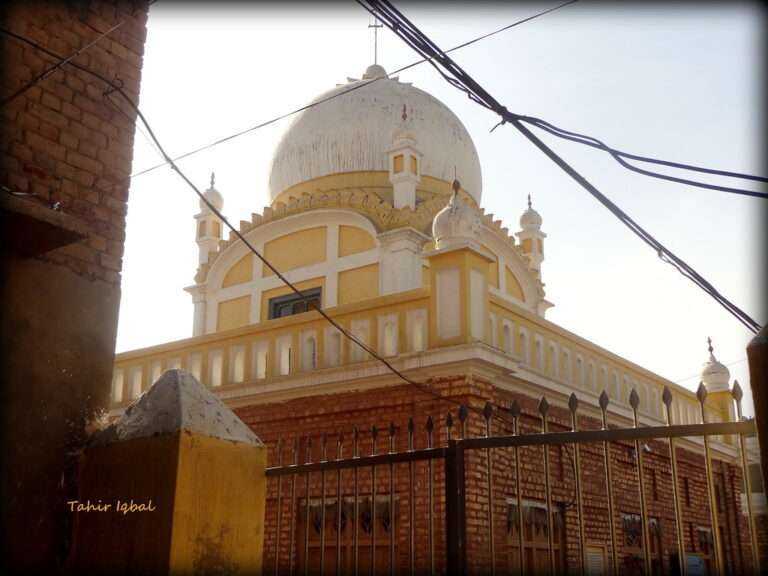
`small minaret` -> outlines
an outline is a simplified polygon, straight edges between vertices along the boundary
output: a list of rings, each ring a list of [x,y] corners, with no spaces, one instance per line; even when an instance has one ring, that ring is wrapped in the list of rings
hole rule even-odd
[[[520,219],[520,224],[521,230],[515,234],[518,238],[523,253],[528,258],[530,267],[540,279],[541,273],[541,264],[544,259],[543,248],[543,241],[546,236],[541,230],[542,218],[538,212],[532,208],[530,193],[528,196],[528,208],[522,215]]]
[[[197,223],[196,239],[199,249],[199,264],[202,265],[207,263],[209,259],[209,255],[217,250],[219,242],[222,236],[222,221],[209,207],[206,203],[200,200],[200,212],[194,216]],[[221,194],[215,187],[215,174],[211,173],[210,187],[204,193],[205,198],[220,212],[223,207],[223,198]]]
[[[709,357],[708,361],[703,364],[700,380],[706,388],[707,392],[707,396],[706,403],[720,412],[722,421],[735,420],[735,412],[730,384],[730,373],[728,369],[725,365],[718,361],[713,352],[712,339],[707,338]]]
[[[422,154],[416,146],[416,139],[410,130],[410,126],[405,105],[403,106],[400,125],[393,135],[393,146],[387,151],[389,159],[389,177],[393,187],[393,204],[395,208],[401,208],[407,206],[413,209],[416,204],[416,187],[420,181]]]

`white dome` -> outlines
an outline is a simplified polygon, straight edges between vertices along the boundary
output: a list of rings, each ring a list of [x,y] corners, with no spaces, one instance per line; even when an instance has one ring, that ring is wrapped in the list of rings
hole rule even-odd
[[[700,378],[709,392],[729,389],[730,375],[728,368],[717,360],[713,353],[713,348],[711,344],[711,340],[709,340],[709,358],[708,362],[704,363],[702,369]]]
[[[223,208],[224,200],[222,195],[215,187],[215,176],[212,172],[211,179],[209,188],[205,190],[203,194],[206,199],[220,212]],[[202,199],[198,201],[202,212],[206,212],[210,210]]]
[[[400,124],[404,104],[408,113],[409,131],[423,155],[421,173],[450,183],[458,174],[467,192],[479,203],[482,190],[480,162],[473,142],[464,126],[451,110],[431,95],[406,83],[382,77],[386,73],[381,66],[375,65],[368,68],[365,76],[381,78],[366,85],[367,80],[354,80],[318,96],[314,103],[343,92],[347,93],[304,111],[296,116],[278,144],[272,162],[269,186],[272,200],[291,186],[315,178],[339,173],[359,171],[388,171],[387,151],[393,146],[393,135]]]
[[[525,231],[536,231],[540,230],[542,223],[542,217],[537,211],[532,208],[531,204],[530,195],[528,197],[528,207],[521,217],[520,222],[521,229]]]
[[[459,185],[458,181],[454,181],[454,192],[448,204],[434,216],[432,227],[432,234],[436,242],[436,248],[440,249],[464,241],[477,241],[481,223],[479,214],[476,208],[460,200],[457,193]]]

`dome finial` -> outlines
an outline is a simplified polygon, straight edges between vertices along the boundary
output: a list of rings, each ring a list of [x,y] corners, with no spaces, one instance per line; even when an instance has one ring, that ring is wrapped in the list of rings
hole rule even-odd
[[[402,115],[402,121],[405,122],[407,121],[407,113],[406,104],[403,104]]]
[[[531,209],[532,207],[531,197],[530,192],[527,196],[527,198],[528,208]]]
[[[211,173],[210,181],[210,185],[209,189],[214,189],[215,187],[215,173],[213,170]]]
[[[383,24],[377,23],[379,18],[374,17],[374,23],[368,25],[368,28],[373,28],[374,32],[374,65],[378,65],[378,29],[383,28]]]
[[[711,356],[712,354],[713,356],[713,349],[711,337],[709,337],[707,338],[708,346],[708,350]]]

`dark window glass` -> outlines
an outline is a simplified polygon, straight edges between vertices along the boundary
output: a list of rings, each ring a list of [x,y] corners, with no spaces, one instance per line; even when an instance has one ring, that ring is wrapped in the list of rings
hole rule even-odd
[[[279,318],[296,314],[304,313],[313,309],[313,304],[319,309],[321,301],[321,288],[313,288],[302,292],[300,296],[295,294],[291,294],[270,299],[268,309],[269,315],[269,319]]]

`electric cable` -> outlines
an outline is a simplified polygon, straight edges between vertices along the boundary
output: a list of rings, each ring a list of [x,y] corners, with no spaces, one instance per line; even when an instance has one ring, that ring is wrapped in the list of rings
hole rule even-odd
[[[46,68],[12,94],[4,99],[0,104],[0,108],[5,106],[45,79],[64,65],[69,63],[76,57],[84,53],[104,38],[122,26],[129,18],[125,18],[105,31],[100,32],[91,26],[91,28],[100,33],[97,37],[86,45],[80,48],[67,57],[60,57],[57,62]],[[148,8],[158,0],[151,0],[146,7]],[[137,8],[131,16],[135,15]]]
[[[357,0],[360,5],[381,21],[406,43],[429,62],[446,81],[466,94],[470,99],[500,116],[500,124],[510,123],[582,187],[601,203],[636,235],[653,248],[661,260],[671,265],[709,295],[752,332],[757,333],[761,326],[745,312],[725,297],[707,280],[644,229],[528,129],[523,124],[519,115],[510,112],[496,100],[479,84],[425,35],[387,0]]]
[[[126,22],[122,20],[98,36],[89,43],[74,52],[65,58],[61,58],[56,62],[47,67],[40,73],[34,77],[5,99],[0,103],[0,107],[4,107],[18,97],[25,93],[34,86],[49,76],[64,65],[68,63],[74,58],[85,52],[107,35],[116,30]]]
[[[617,150],[608,146],[597,138],[564,130],[545,121],[537,118],[526,116],[519,116],[519,120],[527,123],[558,137],[602,150],[610,154],[620,165],[629,170],[651,177],[696,187],[735,194],[764,198],[768,198],[768,193],[724,186],[686,179],[643,169],[629,163],[624,158],[716,175],[734,178],[739,178],[762,182],[768,182],[768,178],[754,175],[720,170],[696,166],[637,155]]]

